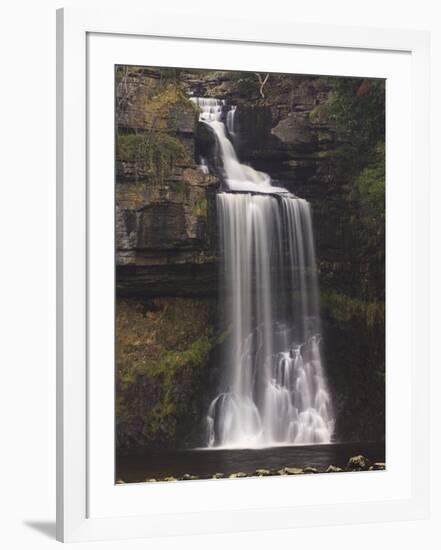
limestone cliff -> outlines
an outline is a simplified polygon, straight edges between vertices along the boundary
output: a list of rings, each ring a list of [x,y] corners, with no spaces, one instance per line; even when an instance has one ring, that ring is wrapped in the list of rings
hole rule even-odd
[[[117,287],[119,294],[168,295],[214,294],[215,286],[215,249],[214,193],[218,183],[215,177],[203,174],[196,165],[194,147],[198,113],[174,79],[161,77],[161,73],[142,69],[121,67],[117,71],[116,101],[117,107],[116,179],[116,243]]]

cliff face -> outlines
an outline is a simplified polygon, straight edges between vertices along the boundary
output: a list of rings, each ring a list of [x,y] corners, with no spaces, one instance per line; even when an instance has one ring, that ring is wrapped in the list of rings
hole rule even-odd
[[[201,173],[195,162],[195,136],[198,114],[172,76],[166,78],[159,72],[136,68],[118,67],[116,74],[116,207],[117,375],[116,386],[117,408],[117,442],[120,449],[144,445],[166,445],[173,441],[189,443],[200,428],[194,420],[203,418],[199,396],[203,393],[201,386],[211,351],[215,344],[214,318],[216,285],[215,214],[215,193],[218,183],[217,178]]]
[[[117,377],[118,419],[118,441],[121,447],[156,444],[201,444],[196,435],[201,433],[207,388],[217,376],[213,361],[219,339],[216,329],[216,223],[215,196],[220,178],[205,174],[198,168],[200,154],[213,164],[213,139],[197,121],[198,114],[186,94],[223,98],[236,105],[235,146],[241,161],[266,172],[295,194],[308,200],[312,206],[322,301],[325,363],[337,410],[337,437],[343,440],[380,439],[384,432],[384,269],[380,238],[372,243],[356,228],[361,208],[354,195],[352,178],[342,168],[340,152],[344,144],[333,120],[324,108],[333,90],[324,78],[271,75],[262,88],[263,77],[251,73],[157,70],[121,67],[117,71],[116,250],[118,303],[117,315],[119,346]],[[196,332],[190,331],[187,322],[179,323],[188,309],[195,320]],[[169,341],[157,356],[147,353],[163,340]],[[164,355],[168,358],[159,370],[154,366]],[[164,337],[168,332],[175,334],[171,341]],[[131,323],[123,323],[124,316],[133,318]]]
[[[218,183],[215,177],[203,174],[195,163],[195,137],[198,115],[192,104],[172,79],[161,79],[160,73],[131,68],[118,68],[116,97],[117,107],[116,198],[117,287],[119,294],[162,295],[174,294],[187,295],[213,294],[215,287],[215,249],[214,193]]]

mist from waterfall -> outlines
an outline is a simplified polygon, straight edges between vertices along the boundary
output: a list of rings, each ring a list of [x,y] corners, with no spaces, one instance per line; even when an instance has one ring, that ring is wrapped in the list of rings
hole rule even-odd
[[[318,290],[312,221],[309,202],[294,196],[282,187],[273,186],[269,175],[240,163],[231,139],[236,136],[235,119],[236,106],[228,107],[225,101],[212,98],[192,98],[200,110],[200,120],[213,130],[218,146],[225,191],[217,194],[217,209],[221,265],[220,272],[220,286],[222,313],[228,332],[224,347],[224,374],[218,394],[209,406],[206,419],[207,434],[206,445],[212,448],[254,448],[283,445],[331,443],[334,426],[331,398],[327,385],[320,352],[320,323]],[[201,169],[208,170],[207,162],[202,160]]]

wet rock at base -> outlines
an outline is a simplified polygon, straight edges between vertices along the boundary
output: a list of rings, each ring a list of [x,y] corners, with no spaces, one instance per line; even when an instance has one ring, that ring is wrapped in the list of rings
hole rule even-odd
[[[218,473],[220,472],[213,474],[212,479],[220,479],[225,478],[225,475],[222,473]]]
[[[157,482],[157,479],[153,478],[149,478],[144,481],[146,482]]]
[[[371,465],[370,461],[365,457],[362,455],[357,455],[352,457],[351,457],[348,462],[346,468],[346,470],[351,471],[368,471]]]
[[[339,467],[333,465],[329,465],[326,471],[326,473],[334,473],[343,472],[343,469]]]
[[[116,479],[116,484],[125,484],[125,482],[123,480],[119,479],[117,481]]]
[[[200,478],[197,476],[191,475],[186,473],[182,476],[182,480],[196,480]]]
[[[271,470],[267,469],[257,469],[254,474],[255,476],[260,477],[270,476],[272,475]]]
[[[248,477],[248,475],[246,473],[242,472],[236,472],[238,473],[234,473],[228,476],[230,477],[228,478],[232,479]]]
[[[385,470],[386,468],[386,467],[385,463],[381,462],[375,462],[370,468],[370,470],[380,471],[381,470]]]
[[[303,468],[303,473],[308,474],[314,474],[319,473],[317,469],[313,467],[308,467],[310,466]]]
[[[176,478],[172,476],[168,476],[164,478],[163,481],[178,481],[177,478]]]
[[[286,467],[284,468],[283,469],[284,475],[297,475],[305,473],[303,472],[305,471],[301,468],[293,467]]]

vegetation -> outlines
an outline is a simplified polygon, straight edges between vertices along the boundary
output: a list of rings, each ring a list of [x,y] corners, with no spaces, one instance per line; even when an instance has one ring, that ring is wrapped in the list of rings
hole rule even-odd
[[[154,184],[162,184],[167,177],[172,173],[175,163],[179,160],[185,159],[188,155],[184,145],[174,136],[162,131],[155,132],[123,134],[118,134],[118,157],[120,161],[140,162],[149,180]]]
[[[366,237],[366,243],[378,260],[384,263],[384,241],[385,219],[385,171],[384,144],[380,142],[372,154],[371,161],[361,171],[355,178],[351,195],[357,202],[359,206],[359,218],[354,217],[352,220],[353,224],[361,224],[364,233]]]
[[[131,443],[174,440],[178,426],[193,409],[199,392],[198,388],[211,351],[218,341],[211,322],[212,305],[209,301],[179,298],[157,298],[144,303],[136,300],[119,300],[117,304],[116,331],[117,339],[116,353],[117,373],[117,441],[122,447]]]
[[[156,71],[137,67],[119,67],[117,71],[118,101],[118,110],[122,112],[129,107],[131,100],[139,93],[141,80],[137,78],[140,74],[150,77],[154,84],[143,89],[143,98],[140,102],[138,98],[139,111],[131,133],[124,131],[119,131],[117,137],[117,158],[122,161],[138,163],[138,167],[153,185],[161,185],[172,172],[177,162],[190,162],[190,153],[178,135],[181,122],[188,114],[196,116],[194,104],[188,98],[179,85],[179,69],[160,69]]]
[[[326,316],[338,321],[345,323],[358,320],[363,322],[370,329],[379,324],[384,324],[385,314],[385,307],[384,302],[378,301],[366,302],[362,300],[352,298],[337,292],[323,292],[321,295],[321,302],[323,311]]]
[[[354,176],[358,175],[366,168],[373,168],[379,183],[382,175],[384,184],[384,155],[385,133],[385,81],[381,79],[367,79],[331,77],[321,78],[330,91],[327,101],[311,110],[309,115],[312,122],[319,123],[325,120],[331,121],[334,125],[340,147],[338,152],[341,170]],[[380,170],[383,164],[383,172]]]
[[[192,208],[192,213],[194,216],[201,217],[206,217],[207,215],[208,202],[206,197],[204,197],[195,202]]]
[[[353,268],[359,266],[348,282],[342,281],[337,287],[334,281],[321,294],[322,311],[326,324],[326,355],[328,377],[340,397],[337,403],[337,430],[347,437],[375,439],[384,432],[385,412],[385,305],[384,301],[385,279],[385,87],[383,80],[375,80],[348,78],[327,78],[323,81],[330,89],[329,99],[310,113],[310,119],[317,124],[331,121],[335,129],[338,146],[335,158],[335,176],[348,208],[340,214],[340,222]]]
[[[352,242],[350,246],[358,261],[362,262],[369,256],[369,274],[355,293],[367,300],[384,298],[385,219],[385,81],[380,79],[339,78],[334,77],[322,79],[330,91],[327,101],[310,112],[310,119],[314,122],[319,122],[324,119],[331,121],[335,128],[337,141],[340,145],[336,153],[336,177],[345,185],[347,197],[351,205],[346,232]]]

